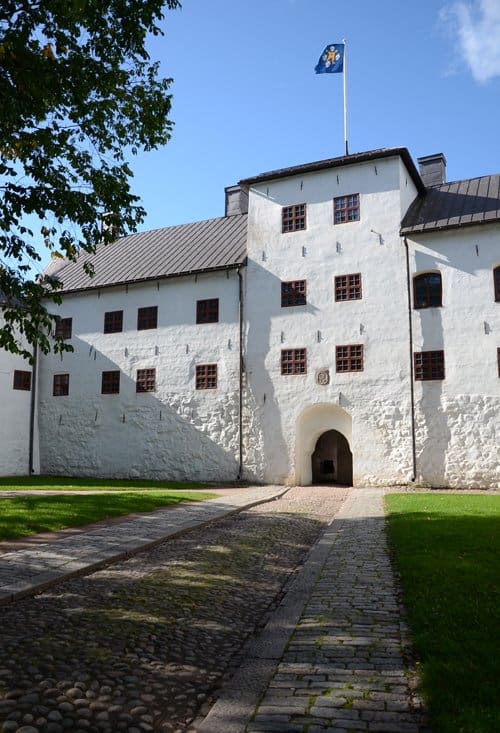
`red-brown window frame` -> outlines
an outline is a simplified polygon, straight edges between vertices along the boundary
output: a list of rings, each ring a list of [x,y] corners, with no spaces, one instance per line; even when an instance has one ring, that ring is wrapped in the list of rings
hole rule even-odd
[[[64,318],[57,318],[55,325],[54,335],[59,338],[66,339],[71,339],[72,335],[72,317],[66,317]]]
[[[146,368],[142,369],[137,369],[136,376],[136,393],[145,393],[152,392],[156,391],[156,368]]]
[[[335,288],[335,302],[344,302],[352,300],[358,300],[362,299],[362,278],[361,273],[353,273],[355,274],[350,274],[335,276],[334,286]]]
[[[29,371],[18,370],[14,370],[13,381],[13,390],[31,391],[31,383],[32,373]]]
[[[219,322],[219,298],[208,299],[198,300],[196,306],[196,324],[215,323]]]
[[[420,273],[414,276],[413,281],[413,286],[414,308],[417,309],[423,309],[433,307],[442,307],[442,278],[441,273],[435,272],[426,272],[424,273]],[[419,281],[424,281],[426,297],[425,301],[420,305],[417,299],[417,289]],[[439,277],[439,289],[433,292],[429,283],[429,277]],[[437,300],[440,302],[435,302]]]
[[[414,352],[414,373],[416,381],[435,381],[445,379],[445,363],[444,350],[434,350],[430,351]]]
[[[295,281],[291,281],[281,282],[281,307],[303,306],[307,304],[306,280],[297,280]]]
[[[500,266],[498,266],[493,269],[494,291],[495,302],[500,302]]]
[[[307,373],[307,348],[295,348],[293,349],[283,349],[281,352],[281,375],[303,375]]]
[[[340,345],[336,346],[336,373],[355,372],[359,372],[364,370],[364,348],[363,344],[350,344],[346,345]]]
[[[120,390],[120,370],[113,370],[111,371],[102,371],[101,390],[101,394],[119,394]]]
[[[196,365],[196,371],[195,386],[196,390],[204,390],[217,389],[218,379],[218,374],[217,363],[213,364],[206,364]]]
[[[123,310],[104,312],[104,324],[103,331],[105,334],[123,332]]]
[[[151,306],[149,307],[144,307],[138,308],[137,323],[137,330],[144,330],[157,328],[158,318],[158,306]]]
[[[307,221],[307,206],[305,203],[282,207],[282,233],[287,233],[297,231],[302,231],[306,229]]]
[[[53,375],[53,396],[65,396],[69,395],[69,380],[70,376],[69,373],[62,373]]]
[[[333,220],[335,225],[340,224],[354,222],[360,220],[360,197],[359,193],[354,193],[336,197],[333,200]]]

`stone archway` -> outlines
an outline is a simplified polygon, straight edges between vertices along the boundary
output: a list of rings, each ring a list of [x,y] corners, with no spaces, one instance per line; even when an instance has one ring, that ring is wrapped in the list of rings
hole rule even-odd
[[[309,485],[313,482],[312,457],[318,442],[322,435],[330,431],[334,431],[341,435],[336,439],[341,451],[341,463],[350,467],[349,480],[341,483],[352,483],[352,455],[348,462],[347,451],[352,452],[352,417],[341,407],[335,404],[321,403],[305,409],[299,416],[296,423],[295,470],[295,480],[298,485]],[[346,473],[342,473],[342,478],[347,478]]]
[[[316,443],[315,449],[311,457],[312,481],[313,484],[335,484],[352,485],[352,454],[348,442],[344,435],[336,430],[328,430],[319,437]]]

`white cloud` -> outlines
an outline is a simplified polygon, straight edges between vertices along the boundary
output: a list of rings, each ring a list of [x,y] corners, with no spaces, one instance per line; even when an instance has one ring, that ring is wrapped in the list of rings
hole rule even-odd
[[[456,68],[467,66],[477,82],[484,83],[500,75],[500,0],[474,0],[470,2],[459,1],[453,2],[445,7],[441,13],[441,21],[448,26],[448,30],[452,32],[456,39],[458,59],[456,59]]]

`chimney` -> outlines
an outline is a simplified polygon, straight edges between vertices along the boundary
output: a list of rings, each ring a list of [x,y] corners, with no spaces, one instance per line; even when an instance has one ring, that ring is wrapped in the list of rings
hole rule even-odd
[[[226,217],[235,215],[248,213],[248,191],[241,188],[239,184],[231,186],[225,188],[225,215]]]
[[[438,186],[446,182],[446,160],[443,153],[437,153],[437,154],[421,157],[417,159],[422,179],[426,187]]]

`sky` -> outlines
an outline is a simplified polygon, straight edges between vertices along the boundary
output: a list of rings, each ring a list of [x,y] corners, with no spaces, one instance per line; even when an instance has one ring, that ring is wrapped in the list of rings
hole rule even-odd
[[[343,2],[324,0],[183,0],[182,10],[166,11],[163,37],[150,40],[148,47],[152,58],[161,60],[161,74],[173,78],[171,118],[175,124],[171,141],[162,149],[130,158],[134,175],[132,187],[148,213],[141,231],[224,215],[224,187],[266,171],[344,154],[342,74],[314,74],[314,68],[325,46],[346,39],[349,152],[353,153],[386,147],[408,147],[412,158],[442,152],[446,156],[448,181],[500,172],[500,0],[350,0]]]

